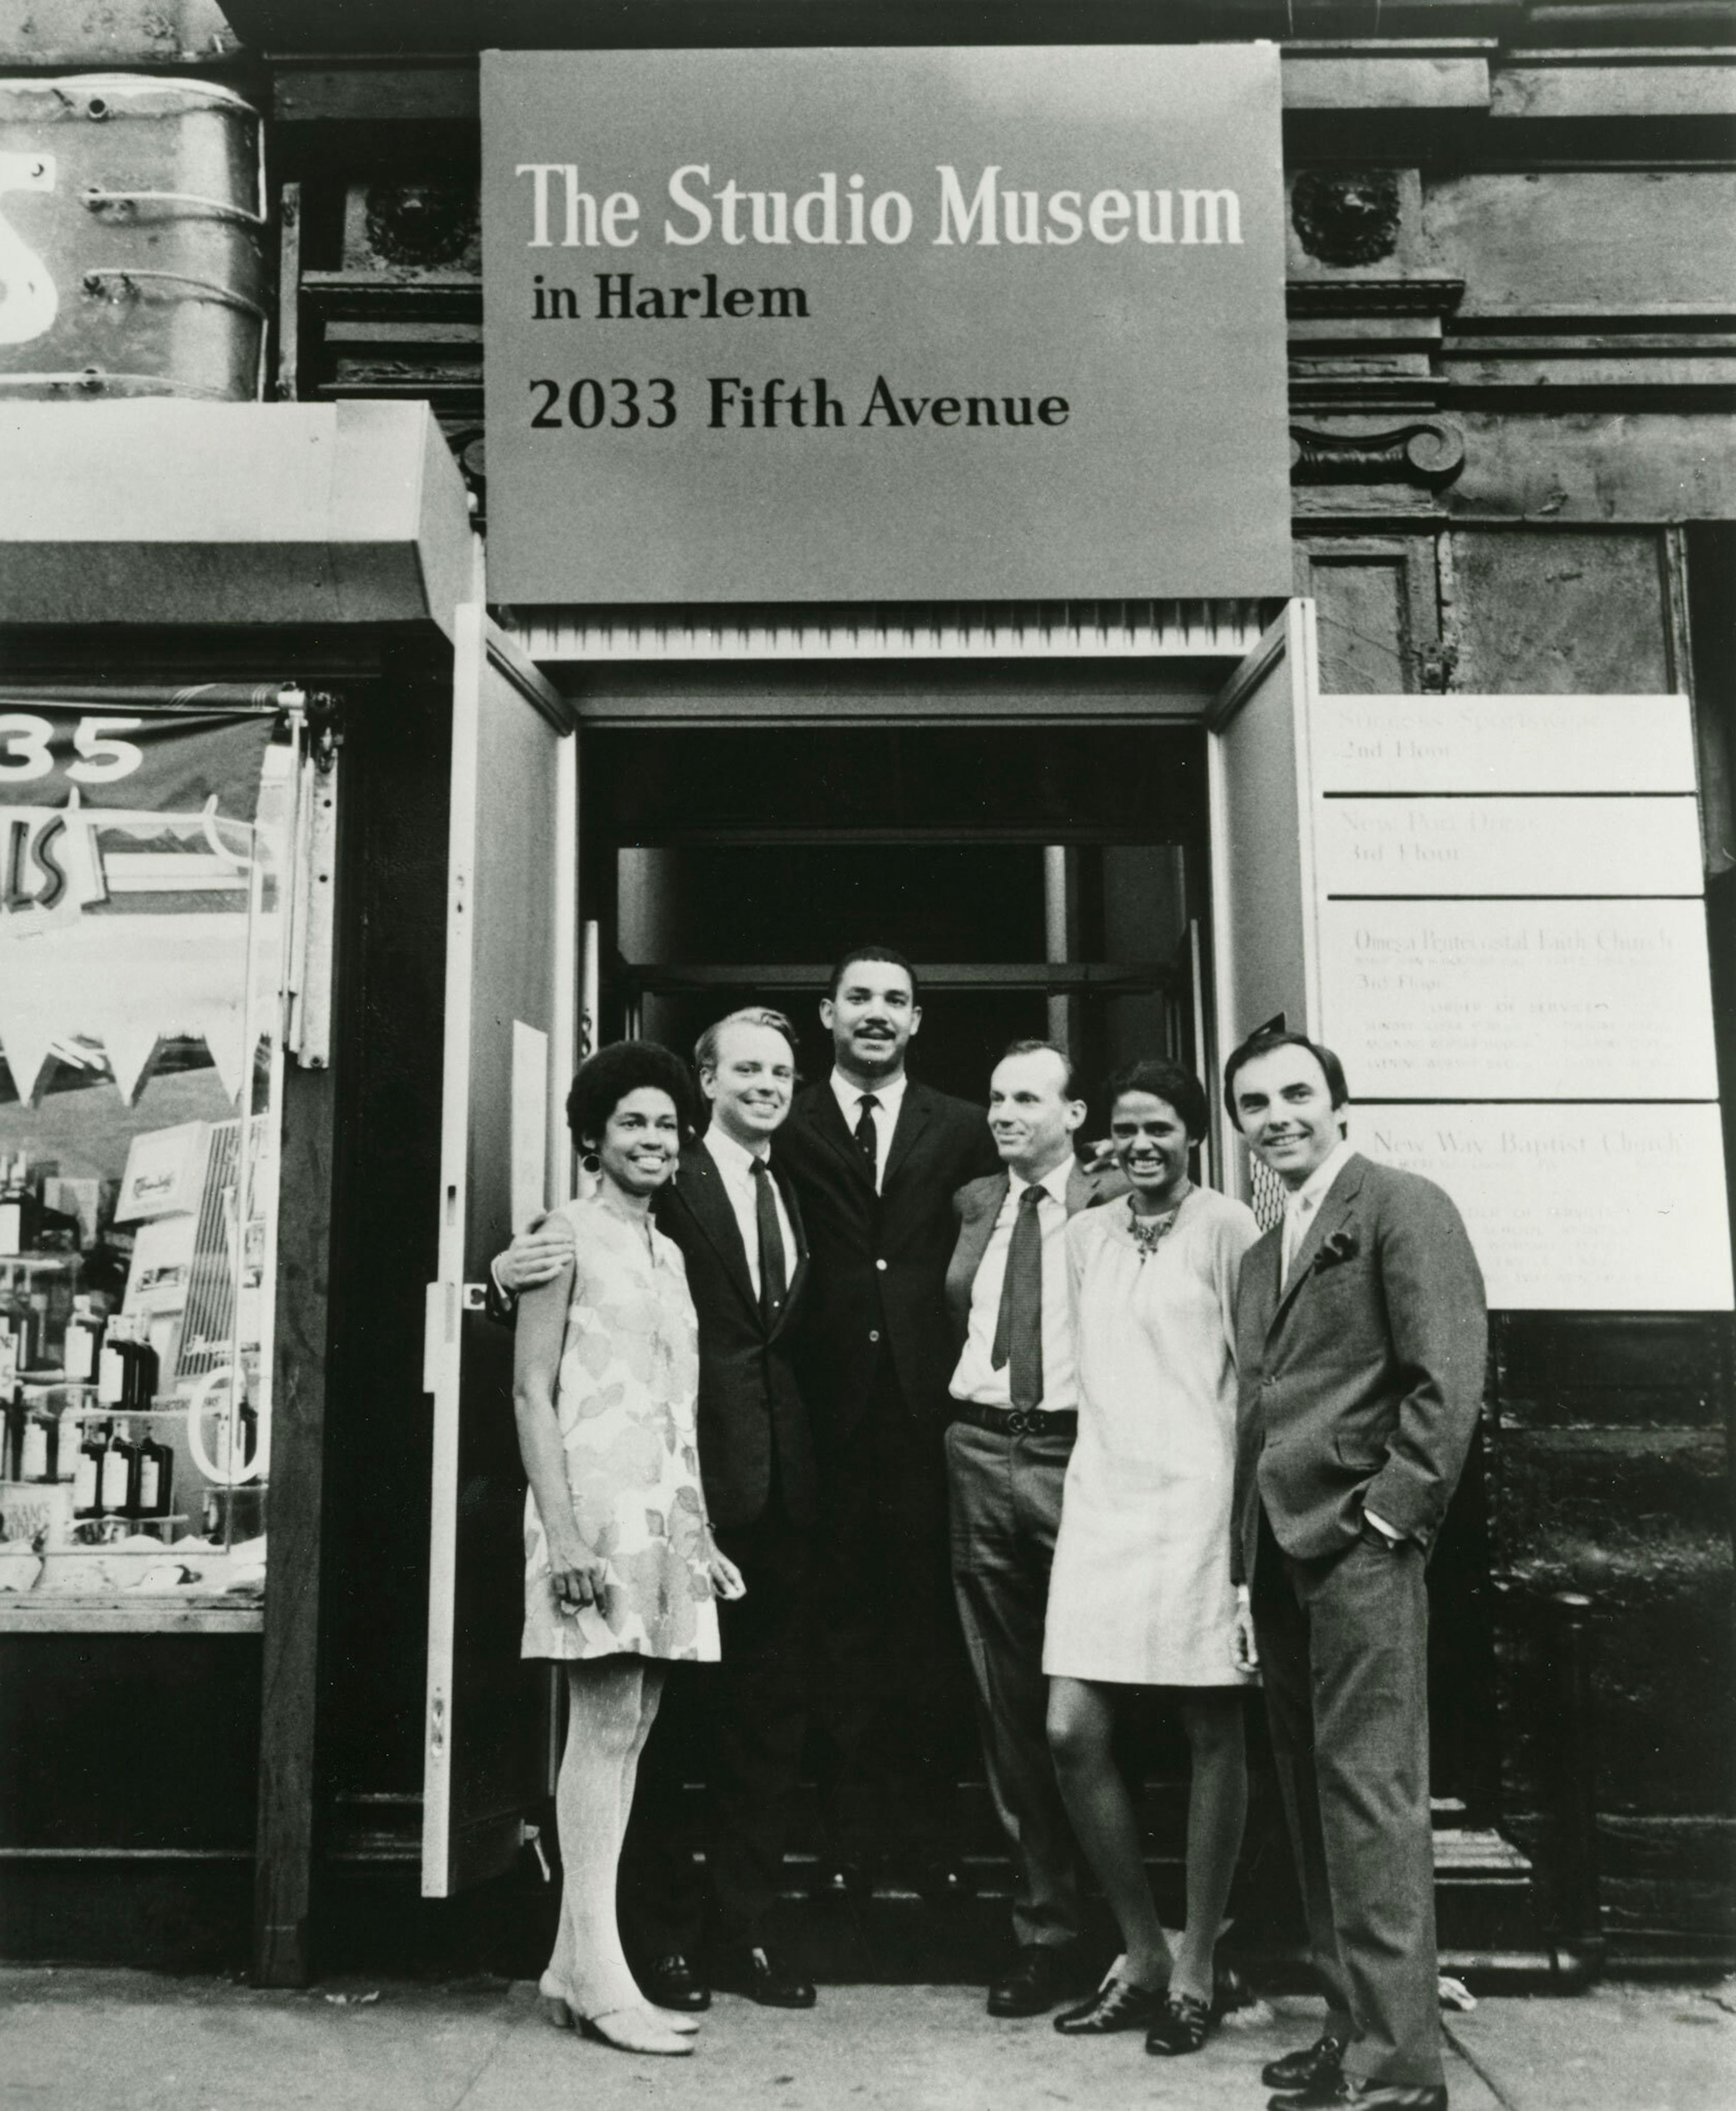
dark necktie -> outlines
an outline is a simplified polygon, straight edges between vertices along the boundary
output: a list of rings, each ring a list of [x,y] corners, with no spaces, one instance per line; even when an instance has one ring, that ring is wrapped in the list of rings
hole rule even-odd
[[[877,1096],[870,1093],[861,1096],[859,1104],[859,1117],[853,1133],[856,1142],[866,1158],[871,1178],[878,1179],[878,1137],[873,1115],[881,1104]]]
[[[755,1157],[751,1163],[754,1177],[761,1307],[763,1320],[769,1330],[776,1320],[788,1290],[784,1243],[778,1218],[774,1183],[766,1161]]]
[[[1042,1233],[1038,1212],[1042,1190],[1035,1184],[1025,1188],[1012,1231],[992,1351],[992,1363],[996,1370],[1009,1366],[1010,1401],[1015,1410],[1036,1408],[1043,1396],[1042,1332]]]

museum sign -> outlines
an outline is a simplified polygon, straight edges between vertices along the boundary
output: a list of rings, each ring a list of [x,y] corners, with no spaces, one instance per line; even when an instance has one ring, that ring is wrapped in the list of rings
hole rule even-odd
[[[1275,47],[485,53],[482,75],[489,597],[511,603],[1106,599],[1282,596],[1289,584],[1279,87]]]

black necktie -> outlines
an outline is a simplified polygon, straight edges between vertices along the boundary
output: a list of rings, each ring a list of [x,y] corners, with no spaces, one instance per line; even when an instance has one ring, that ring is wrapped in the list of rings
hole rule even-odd
[[[1009,1381],[1011,1406],[1018,1410],[1036,1408],[1043,1395],[1042,1332],[1042,1234],[1038,1213],[1042,1189],[1031,1184],[1023,1192],[1011,1239],[992,1352],[992,1364],[997,1370],[1011,1365]]]
[[[872,1178],[878,1178],[878,1137],[873,1115],[881,1104],[877,1096],[870,1093],[861,1096],[859,1117],[854,1132],[855,1141],[865,1156]]]
[[[766,1162],[756,1157],[751,1162],[754,1178],[761,1317],[768,1329],[775,1323],[786,1295],[787,1280],[784,1243],[778,1217],[774,1184]]]

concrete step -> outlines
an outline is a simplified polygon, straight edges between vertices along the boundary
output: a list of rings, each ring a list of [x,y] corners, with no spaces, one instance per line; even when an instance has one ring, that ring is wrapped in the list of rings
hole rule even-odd
[[[778,1931],[827,1982],[984,1982],[1010,1948],[1011,1862],[983,1786],[961,1783],[957,1799],[962,1895],[941,1902],[923,1898],[894,1870],[879,1876],[868,1898],[821,1896],[817,1798],[806,1791],[784,1874]],[[1494,1830],[1473,1823],[1461,1804],[1441,1798],[1434,1809],[1437,1919],[1443,1968],[1480,1991],[1548,1986],[1554,1979],[1529,1860]],[[358,1969],[402,1954],[419,1853],[417,1798],[347,1809],[348,1823],[328,1832],[324,1858],[327,1938]],[[1299,1988],[1308,1983],[1293,1866],[1275,1795],[1258,1782],[1232,1900],[1225,1953],[1261,1987]],[[465,1961],[493,1969],[529,1970],[555,1895],[528,1849],[511,1905],[463,1904],[445,1934],[430,1921],[424,1933],[434,1962],[462,1927]],[[1184,1918],[1185,1780],[1166,1777],[1147,1782],[1141,1800],[1147,1869],[1166,1925],[1179,1927]],[[1100,1969],[1118,1947],[1108,1913],[1095,1899],[1089,1904],[1087,1950],[1093,1968]]]

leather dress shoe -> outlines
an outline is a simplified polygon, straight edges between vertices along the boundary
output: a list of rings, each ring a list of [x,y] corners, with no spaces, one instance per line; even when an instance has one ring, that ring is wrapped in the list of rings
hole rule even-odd
[[[1340,2074],[1347,2040],[1331,2032],[1324,2032],[1311,2045],[1285,2054],[1267,2063],[1261,2071],[1261,2081],[1271,2089],[1293,2091],[1319,2085]]]
[[[709,2009],[711,1998],[710,1991],[684,1954],[672,1952],[658,1959],[635,1976],[646,1999],[658,2007],[677,2013],[696,2013]]]
[[[816,1988],[774,1959],[762,1946],[735,1944],[721,1946],[714,1953],[712,1977],[714,1986],[744,1995],[760,2005],[793,2009],[811,2009],[817,2000]]]
[[[1124,1960],[1118,1959],[1091,1998],[1055,2017],[1054,2028],[1066,2036],[1105,2035],[1125,2031],[1149,2029],[1166,2007],[1166,1988],[1146,1988],[1119,1976],[1117,1968]]]
[[[1003,2018],[1025,2018],[1043,2013],[1053,2008],[1061,1995],[1073,1945],[1021,1945],[1012,1963],[988,1988],[986,2006],[989,2015]]]
[[[1344,2111],[1447,2111],[1448,2097],[1445,2086],[1375,2081],[1358,2083],[1342,2073],[1307,2089],[1293,2092],[1281,2091],[1269,2098],[1268,2111],[1335,2111],[1335,2107],[1344,2107]]]

